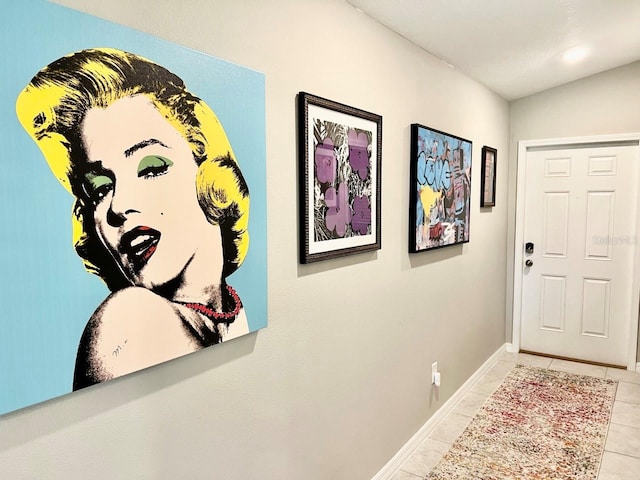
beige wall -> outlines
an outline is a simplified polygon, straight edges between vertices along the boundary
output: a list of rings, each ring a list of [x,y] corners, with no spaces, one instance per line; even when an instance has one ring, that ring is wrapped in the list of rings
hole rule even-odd
[[[343,0],[282,0],[271,2],[252,0],[105,0],[98,2],[63,0],[68,5],[265,73],[266,97],[268,214],[269,326],[255,334],[114,381],[8,415],[0,419],[0,477],[9,478],[83,479],[88,478],[278,480],[370,479],[481,364],[505,342],[505,317],[509,106],[506,101],[355,10]],[[381,251],[303,266],[297,262],[297,171],[295,98],[298,91],[306,91],[383,115],[382,246]],[[469,244],[411,256],[407,252],[410,123],[417,122],[473,140],[471,240]],[[484,144],[498,148],[497,207],[482,212],[479,207],[480,153]],[[430,364],[437,359],[443,376],[439,395],[435,395],[430,386]],[[328,300],[341,287],[339,297]]]
[[[511,340],[512,330],[512,295],[514,252],[513,246],[515,234],[516,163],[518,142],[524,140],[640,132],[640,61],[512,102],[511,107],[510,159],[509,180],[509,211],[507,303],[507,327],[506,338]]]

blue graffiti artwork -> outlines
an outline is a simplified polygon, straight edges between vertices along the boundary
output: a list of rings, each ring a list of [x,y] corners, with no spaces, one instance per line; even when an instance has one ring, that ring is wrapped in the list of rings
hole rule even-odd
[[[412,167],[414,185],[412,193],[411,215],[414,219],[410,223],[415,229],[410,232],[409,248],[412,253],[430,249],[469,241],[470,221],[470,199],[472,142],[468,140],[415,124],[412,127]]]

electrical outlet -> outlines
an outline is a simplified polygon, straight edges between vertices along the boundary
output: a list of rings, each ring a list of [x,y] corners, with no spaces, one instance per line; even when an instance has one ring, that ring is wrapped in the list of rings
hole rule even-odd
[[[432,384],[436,386],[436,387],[440,387],[441,381],[441,375],[439,371],[438,370],[438,365],[437,361],[432,364]]]

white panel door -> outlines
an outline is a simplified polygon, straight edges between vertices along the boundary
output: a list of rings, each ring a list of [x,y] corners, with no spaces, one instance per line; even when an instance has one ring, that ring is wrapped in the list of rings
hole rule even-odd
[[[521,345],[522,350],[615,365],[626,366],[628,358],[628,338],[632,314],[632,284],[636,242],[636,229],[638,145],[602,145],[550,150],[527,150],[524,222],[524,243],[533,243],[533,252],[523,254]]]

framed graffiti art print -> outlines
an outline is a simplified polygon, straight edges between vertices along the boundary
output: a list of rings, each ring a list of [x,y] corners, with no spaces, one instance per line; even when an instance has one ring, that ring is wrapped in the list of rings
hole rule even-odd
[[[378,115],[302,92],[298,95],[299,117],[300,263],[307,263],[381,248],[381,169],[382,117]]]
[[[468,242],[470,229],[470,201],[472,150],[472,142],[463,138],[426,127],[419,124],[413,124],[411,130],[410,191],[409,251],[415,253],[436,248]]]

